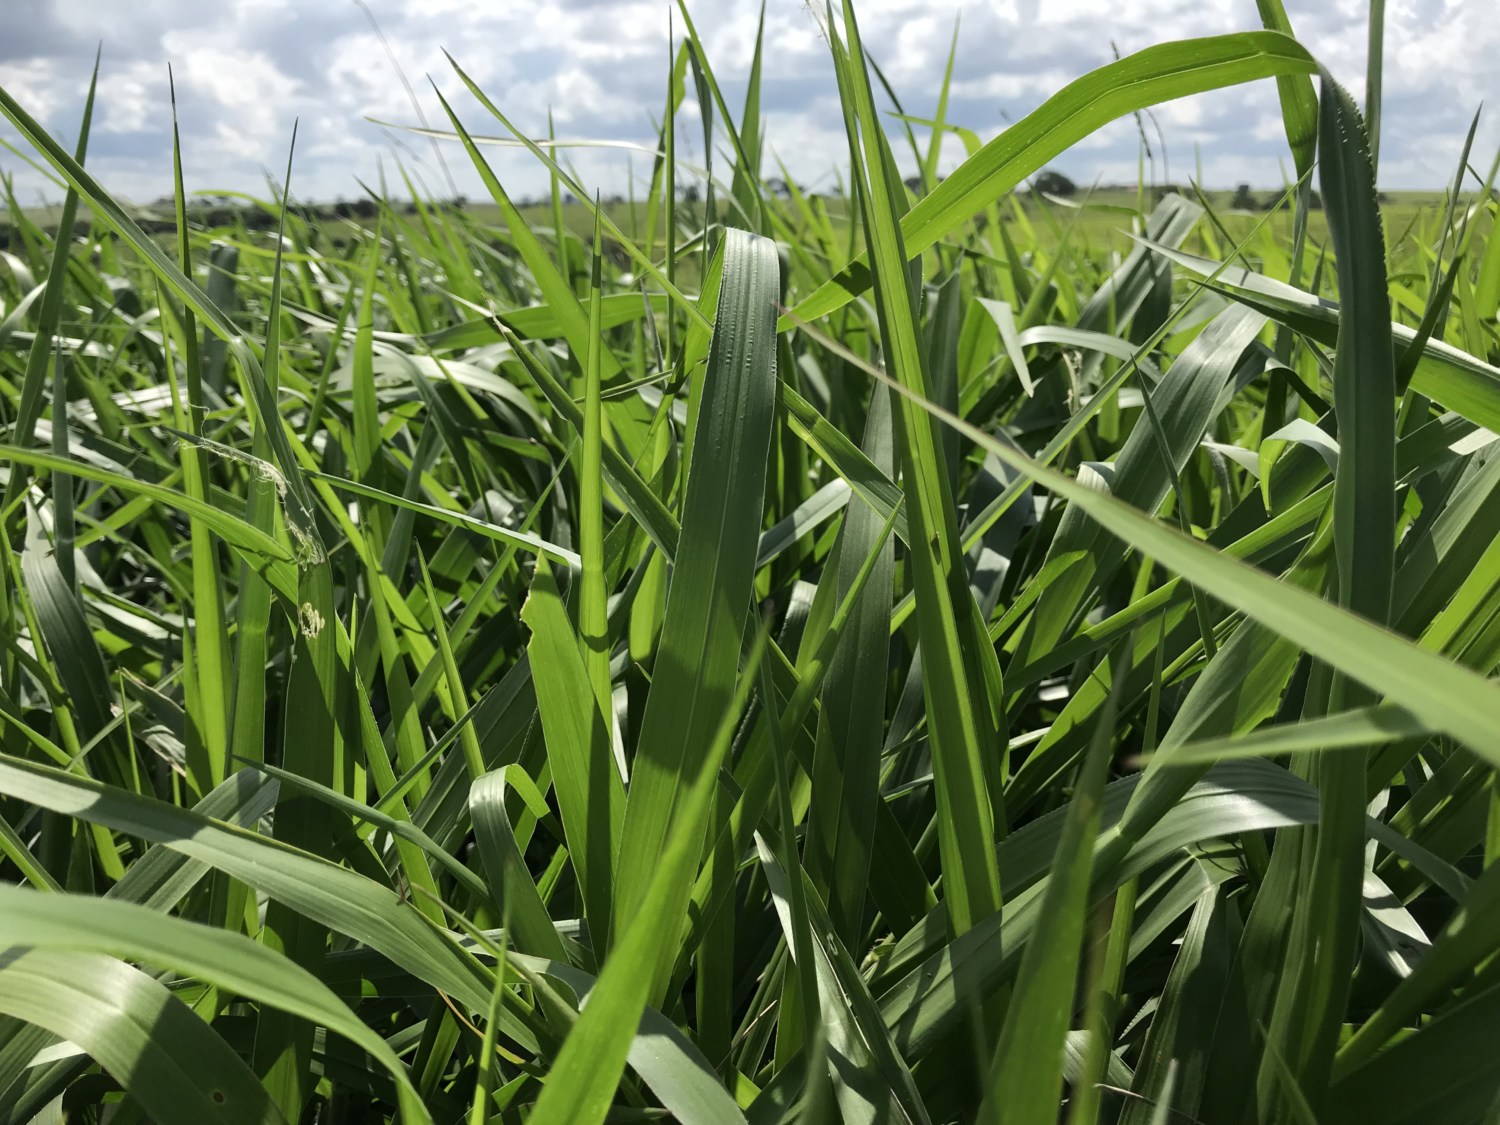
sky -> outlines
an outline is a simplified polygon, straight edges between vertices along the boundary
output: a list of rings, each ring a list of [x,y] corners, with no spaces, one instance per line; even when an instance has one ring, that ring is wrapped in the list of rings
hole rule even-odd
[[[369,120],[414,126],[419,113],[363,7],[346,0],[4,0],[6,31],[0,38],[0,86],[72,149],[97,45],[104,51],[87,165],[114,194],[144,204],[171,190],[171,130],[168,65],[174,70],[188,190],[269,193],[268,180],[281,181],[294,122],[299,122],[292,189],[303,200],[358,198],[383,175],[392,195],[402,195],[401,166],[431,195],[485,193],[459,145],[428,140]],[[669,52],[670,0],[367,0],[429,123],[446,123],[431,84],[443,91],[470,132],[504,135],[504,128],[467,94],[443,52],[449,52],[518,128],[542,135],[550,112],[558,137],[653,144],[663,109]],[[910,115],[931,115],[960,16],[949,119],[989,139],[1067,82],[1122,54],[1165,40],[1258,27],[1253,0],[855,0],[863,38]],[[1488,100],[1473,160],[1484,169],[1500,145],[1500,23],[1493,0],[1388,0],[1380,181],[1383,188],[1437,188],[1450,181],[1474,112]],[[800,184],[828,191],[847,151],[828,50],[805,0],[767,0],[762,100],[769,176],[778,158]],[[1164,104],[1148,132],[1159,177],[1181,181],[1200,170],[1206,187],[1279,187],[1288,159],[1273,83],[1264,81]],[[1358,97],[1364,96],[1366,0],[1284,0],[1301,41]],[[752,55],[760,0],[689,0],[688,8],[727,96],[738,113]],[[1136,182],[1141,132],[1127,119],[1098,131],[1051,165],[1081,182]],[[567,150],[584,183],[609,195],[649,177],[650,157],[619,148]],[[491,146],[485,153],[513,197],[544,191],[546,172],[524,151]],[[58,198],[61,192],[12,153],[0,148],[0,173],[12,176],[23,204]],[[702,167],[704,146],[691,85],[678,130],[685,163]],[[945,169],[962,156],[958,143],[947,142]],[[0,123],[0,139],[21,144],[9,123]]]

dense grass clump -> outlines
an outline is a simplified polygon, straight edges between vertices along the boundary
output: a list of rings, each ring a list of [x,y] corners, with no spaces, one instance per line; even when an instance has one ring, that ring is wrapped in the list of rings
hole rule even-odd
[[[609,212],[543,148],[558,206],[523,215],[457,116],[446,127],[484,178],[494,211],[373,199],[373,215],[316,219],[277,199],[273,231],[189,224],[180,174],[173,231],[148,233],[85,169],[88,119],[72,156],[1,91],[0,108],[68,187],[51,235],[15,203],[0,282],[0,397],[6,561],[0,579],[0,1123],[750,1123],[1490,1123],[1500,1120],[1500,686],[1500,241],[1492,189],[1465,152],[1446,202],[1383,222],[1365,119],[1269,2],[1265,30],[1159,46],[1082,77],[987,145],[942,120],[889,133],[851,8],[826,20],[851,146],[843,195],[817,200],[763,174],[758,51],[743,110],[727,106],[692,25],[673,66],[649,193]],[[1295,179],[1275,212],[1224,214],[1206,194],[1023,204],[1015,189],[1092,129],[1168,98],[1268,78],[1278,82]],[[687,201],[673,126],[691,76],[720,153],[709,188]],[[962,143],[967,159],[939,183],[940,148]]]

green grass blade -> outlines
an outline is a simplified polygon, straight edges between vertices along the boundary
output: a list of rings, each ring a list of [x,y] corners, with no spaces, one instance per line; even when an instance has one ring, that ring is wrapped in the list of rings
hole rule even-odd
[[[670,970],[676,943],[661,941],[662,921],[681,917],[688,903],[718,772],[754,679],[746,670],[727,706],[716,717],[716,729],[678,807],[677,814],[651,873],[639,908],[625,921],[586,1008],[564,1042],[529,1120],[530,1125],[600,1125],[605,1120],[650,993]],[[760,659],[761,644],[751,655],[750,671]]]
[[[875,376],[1026,475],[1078,506],[1113,534],[1273,631],[1301,645],[1306,651],[1404,707],[1425,724],[1459,739],[1487,760],[1500,764],[1500,687],[1311,593],[1278,583],[1273,577],[1165,526],[1059,472],[1043,466],[875,371]]]
[[[1335,343],[1341,315],[1337,303],[1249,271],[1178,250],[1152,246],[1154,252],[1202,276],[1216,275],[1211,285],[1256,308],[1314,341],[1331,347]],[[1487,428],[1500,428],[1500,368],[1435,338],[1426,341],[1412,378],[1412,388]],[[1388,330],[1403,349],[1417,340],[1417,329],[1397,323]]]
[[[1348,94],[1325,73],[1321,101],[1319,160],[1325,206],[1337,261],[1342,304],[1334,372],[1335,407],[1341,448],[1335,480],[1333,527],[1340,604],[1367,620],[1383,624],[1390,616],[1395,550],[1395,373],[1388,307],[1384,240],[1364,126]],[[1320,789],[1320,820],[1310,839],[1311,865],[1293,914],[1287,970],[1268,1029],[1266,1067],[1278,1056],[1290,1067],[1298,1088],[1320,1103],[1345,1012],[1358,939],[1358,916],[1364,869],[1364,814],[1368,800],[1365,752],[1353,749],[1315,758],[1314,776]],[[1335,710],[1372,704],[1379,698],[1372,686],[1335,675],[1327,705]],[[1261,1089],[1275,1089],[1274,1075],[1262,1068]]]
[[[397,1084],[404,1120],[415,1123],[433,1120],[420,1102],[403,1065],[382,1037],[369,1028],[320,980],[247,938],[165,916],[143,906],[70,895],[45,896],[9,887],[0,887],[0,939],[13,946],[40,945],[52,952],[65,951],[150,962],[212,984],[241,996],[292,1011],[351,1040],[382,1064]]]
[[[101,955],[31,948],[8,958],[0,973],[0,1012],[34,1023],[63,1038],[79,1044],[127,1087],[134,1099],[162,1125],[193,1125],[204,1122],[285,1125],[286,1121],[252,1073],[228,1045],[158,981],[123,963]]]
[[[72,185],[68,185],[59,214],[57,232],[52,249],[52,258],[42,290],[36,325],[37,330],[29,348],[11,438],[12,445],[27,446],[31,444],[42,407],[48,360],[52,353],[52,341],[59,323],[68,274],[67,264],[72,247],[71,233],[76,221],[79,193]],[[99,57],[96,52],[75,158],[80,167],[85,159],[98,77]],[[19,494],[20,482],[13,478],[7,482],[0,508],[7,510]]]
[[[507,795],[514,790],[533,817],[547,816],[548,808],[539,790],[517,763],[486,774],[471,786],[468,801],[477,844],[492,894],[505,904],[511,943],[518,951],[559,961],[567,960],[567,954],[526,865],[506,804]]]
[[[611,746],[608,725],[602,712],[602,703],[589,676],[588,665],[549,568],[540,564],[521,615],[532,633],[528,648],[548,758],[570,854],[598,959],[601,963],[617,906],[613,893],[617,874],[624,862],[621,840],[625,796]]]
[[[233,876],[336,931],[347,934],[476,1010],[488,1010],[490,977],[390,889],[327,860],[187,810],[7,756],[0,756],[0,792],[153,842]]]
[[[906,484],[918,622],[924,665],[923,685],[932,731],[940,845],[952,923],[959,934],[1000,907],[1001,892],[993,855],[997,816],[991,802],[998,794],[998,760],[994,745],[995,727],[983,681],[974,674],[979,660],[995,658],[982,632],[974,636],[975,607],[960,560],[955,510],[935,422],[905,396],[896,410],[896,439]],[[887,361],[902,387],[916,397],[926,397],[928,380],[916,319],[916,302],[907,268],[908,256],[892,195],[893,167],[878,122],[852,10],[846,2],[844,14],[849,47],[847,87],[851,92],[860,135],[850,137],[852,152],[862,140],[870,213],[865,226],[875,265],[877,305]]]
[[[1033,112],[987,144],[912,209],[902,222],[902,236],[908,252],[915,254],[930,247],[1059,154],[1110,121],[1172,98],[1284,74],[1310,74],[1316,63],[1296,41],[1276,32],[1262,31],[1182,41],[1152,47],[1100,68],[1070,84]],[[825,283],[792,310],[799,320],[814,320],[837,310],[871,285],[870,269],[859,261]]]
[[[615,892],[616,928],[636,915],[676,815],[676,807],[695,771],[693,765],[730,696],[751,592],[755,544],[761,520],[775,386],[774,313],[778,266],[773,244],[743,232],[727,231],[724,240],[724,277],[683,506],[681,538],[668,591],[661,639],[632,771],[620,847],[621,860]],[[656,995],[665,982],[656,981],[651,992]]]
[[[995,1054],[978,1120],[999,1123],[1030,1123],[1055,1112],[1062,1083],[1062,1057],[1078,982],[1080,948],[1084,933],[1093,848],[1111,753],[1117,707],[1116,693],[1111,692],[1096,727],[1063,824],[1036,924],[1037,937],[1026,946]]]
[[[1318,99],[1310,76],[1305,74],[1280,75],[1276,79],[1285,133],[1293,156],[1294,167],[1299,181],[1309,173],[1315,160],[1318,135]],[[1281,0],[1257,0],[1257,6],[1264,26],[1269,30],[1280,32],[1290,37],[1294,33]]]
[[[190,706],[202,752],[200,791],[207,792],[225,776],[229,749],[229,703],[228,640],[225,629],[218,549],[206,524],[199,518],[189,524],[192,555],[194,626],[192,635],[196,708]],[[201,348],[192,309],[182,309],[182,334],[186,405],[180,428],[195,437],[200,436],[205,409]],[[193,274],[175,95],[169,68],[169,87],[172,105],[174,196],[176,210],[178,263],[186,277]],[[197,500],[207,499],[209,461],[202,447],[187,442],[180,448],[184,491]]]
[[[812,804],[808,818],[807,871],[827,903],[836,931],[846,944],[855,944],[863,920],[870,868],[880,764],[874,752],[880,743],[888,665],[894,543],[882,547],[866,593],[853,608],[846,634],[830,663],[825,683],[812,774]],[[879,516],[862,503],[849,509],[840,539],[836,594],[845,597],[880,532]],[[886,473],[895,471],[889,395],[877,387],[869,410],[864,445],[873,462]]]
[[[204,501],[195,499],[182,492],[120,473],[101,468],[80,460],[64,460],[47,453],[0,445],[0,459],[98,482],[123,491],[142,495],[201,520],[229,544],[244,551],[273,560],[288,561],[294,556],[287,547],[238,517],[214,508]]]
[[[514,530],[458,512],[408,499],[376,488],[311,470],[308,475],[311,480],[325,482],[336,489],[430,517],[441,522],[535,554],[539,557],[547,557],[571,567],[580,566],[580,559],[576,552],[548,542],[528,532]]]
[[[1266,727],[1249,734],[1188,742],[1160,753],[1174,765],[1205,765],[1222,760],[1329,751],[1428,735],[1430,730],[1403,708],[1392,704],[1377,704],[1315,719]]]
[[[579,492],[581,569],[578,612],[579,638],[589,681],[596,695],[606,743],[611,740],[613,708],[611,688],[607,601],[608,593],[604,571],[604,527],[602,481],[603,415],[600,397],[602,373],[601,306],[603,287],[601,229],[596,215],[594,231],[589,308],[589,349],[585,362],[585,393]]]

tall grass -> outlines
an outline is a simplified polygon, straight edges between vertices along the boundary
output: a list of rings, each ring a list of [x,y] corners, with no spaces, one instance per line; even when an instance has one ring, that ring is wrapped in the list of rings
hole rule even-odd
[[[1445,206],[1387,228],[1376,199],[1372,137],[1358,106],[1298,42],[1277,0],[1258,5],[1266,29],[1156,46],[1082,77],[986,145],[944,120],[893,130],[849,0],[824,23],[849,138],[849,177],[838,200],[774,191],[759,122],[759,39],[744,106],[729,105],[686,9],[648,194],[613,212],[454,66],[495,122],[449,119],[439,134],[468,154],[493,201],[495,224],[435,201],[379,199],[372,221],[313,220],[296,203],[294,159],[272,235],[192,225],[178,162],[176,237],[149,235],[84,167],[91,101],[71,150],[1,91],[0,109],[68,188],[56,234],[37,226],[12,193],[0,301],[6,563],[0,579],[0,1122],[204,1122],[857,1123],[1486,1123],[1500,1120],[1500,686],[1500,244],[1492,183],[1466,147]],[[1024,200],[1015,189],[1099,126],[1169,98],[1275,78],[1296,175],[1277,214],[1250,222],[1178,193],[1105,212],[1133,240],[1123,256],[1098,234],[1091,204]],[[524,143],[587,220],[526,217],[487,163],[495,132]],[[695,91],[717,155],[702,198],[682,199],[676,112]],[[939,183],[940,146],[966,155]]]

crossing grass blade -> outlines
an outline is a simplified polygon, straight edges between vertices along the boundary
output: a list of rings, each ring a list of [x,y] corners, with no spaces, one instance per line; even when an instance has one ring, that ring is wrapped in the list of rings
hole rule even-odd
[[[1404,707],[1433,729],[1449,733],[1486,759],[1500,762],[1500,742],[1494,724],[1500,717],[1500,690],[1492,683],[1310,593],[1278,583],[1274,578],[1138,513],[1134,509],[1035,462],[927,401],[921,406],[1036,481],[1063,496],[1120,539],[1130,543],[1221,600],[1303,646],[1305,650]],[[871,373],[914,401],[916,397],[885,376]]]
[[[620,932],[593,992],[592,999],[569,1034],[556,1059],[530,1119],[533,1125],[598,1125],[605,1120],[638,1023],[657,982],[670,971],[676,943],[661,940],[661,922],[680,917],[688,902],[716,779],[753,681],[752,674],[764,644],[757,642],[729,705],[720,712],[712,739],[686,789],[678,812],[647,883],[641,906],[620,925]]]
[[[153,274],[175,294],[225,342],[243,370],[248,394],[265,427],[279,468],[297,506],[291,518],[295,527],[305,536],[316,535],[311,522],[311,504],[283,428],[272,420],[280,419],[258,360],[232,321],[195,282],[174,265],[156,241],[145,234],[114,197],[60,147],[41,125],[1,87],[0,111],[64,178],[88,205],[94,217],[116,231],[146,263]]]
[[[395,891],[332,862],[195,813],[9,757],[0,757],[0,792],[155,843],[231,875],[291,905],[301,913],[390,956],[395,963],[478,1010],[488,1009],[489,981],[479,965],[430,928]]]
[[[566,960],[567,955],[534,881],[525,864],[523,850],[506,806],[506,796],[514,791],[534,818],[548,814],[547,803],[532,781],[516,763],[479,778],[470,789],[469,806],[479,852],[492,895],[503,902],[508,920],[507,934],[517,951],[558,961]]]
[[[216,545],[206,524],[200,518],[189,523],[193,565],[193,603],[195,610],[192,644],[194,653],[193,698],[188,706],[195,728],[190,737],[189,753],[203,760],[196,763],[200,790],[205,792],[224,778],[227,766],[228,744],[228,707],[227,633],[224,627],[223,601]],[[178,428],[198,438],[205,411],[202,354],[194,316],[188,307],[182,312],[182,337],[186,400]],[[185,276],[193,276],[193,264],[187,223],[175,89],[168,70],[173,114],[173,162],[178,262]],[[206,499],[209,461],[202,447],[188,442],[180,448],[184,491],[198,501]]]
[[[70,234],[76,221],[79,198],[77,190],[69,184],[62,204],[49,268],[41,292],[41,302],[37,317],[37,331],[31,342],[17,404],[17,415],[12,432],[12,443],[24,446],[31,444],[42,406],[48,360],[52,353],[51,342],[59,323],[68,270],[67,266],[72,247]],[[81,165],[85,159],[97,85],[101,48],[96,57],[83,112],[75,159]],[[20,480],[13,478],[7,481],[1,506],[8,510],[19,494]]]
[[[1376,704],[1298,723],[1266,727],[1249,734],[1187,743],[1173,747],[1169,752],[1173,765],[1205,764],[1240,757],[1270,757],[1288,754],[1330,751],[1363,745],[1370,746],[1397,739],[1418,737],[1432,733],[1400,706],[1388,704]]]
[[[1211,284],[1292,328],[1308,339],[1331,347],[1336,340],[1340,317],[1338,304],[1327,297],[1319,297],[1288,284],[1236,267],[1222,268],[1225,264],[1181,251],[1152,246],[1154,252],[1202,276],[1217,275]],[[1441,340],[1429,338],[1418,357],[1410,386],[1486,428],[1500,427],[1500,368]],[[1416,341],[1417,329],[1395,322],[1388,330],[1403,349]]]
[[[32,948],[10,955],[0,971],[4,984],[0,1012],[26,1020],[80,1045],[123,1083],[140,1106],[165,1125],[188,1125],[192,1122],[244,1122],[248,1125],[285,1125],[286,1121],[253,1073],[221,1037],[206,1028],[200,1018],[156,980],[126,964],[100,955]]]
[[[500,210],[517,248],[535,279],[549,307],[558,318],[561,331],[580,360],[596,352],[603,377],[612,376],[619,371],[618,361],[602,350],[603,346],[590,332],[590,317],[579,302],[567,280],[548,255],[529,224],[523,218],[446,100],[438,93],[441,103],[489,192]]]
[[[1294,166],[1299,182],[1307,176],[1315,160],[1318,135],[1318,99],[1310,75],[1279,75],[1276,80],[1285,133],[1293,158]],[[1293,36],[1294,32],[1281,0],[1257,0],[1257,8],[1266,29]]]
[[[141,495],[200,519],[229,544],[258,556],[273,560],[290,561],[293,556],[288,547],[237,517],[217,509],[184,493],[155,483],[84,463],[59,458],[49,453],[0,445],[0,458],[17,464],[67,473],[73,476],[95,481],[123,491]]]
[[[1097,830],[1116,714],[1116,698],[1112,691],[1091,740],[1059,837],[1050,877],[1035,925],[1048,939],[1027,943],[996,1049],[978,1120],[999,1123],[1032,1121],[1050,1112],[1060,1098],[1063,1052],[1076,989],[1091,870],[1092,842]]]
[[[343,1035],[379,1060],[397,1083],[403,1117],[413,1124],[431,1121],[401,1063],[385,1041],[364,1023],[321,981],[247,938],[165,916],[142,906],[70,895],[45,896],[0,886],[0,900],[6,908],[0,915],[0,939],[14,945],[44,943],[50,951],[148,961],[206,981],[246,998],[283,1007]],[[218,1114],[247,1111],[216,1100]]]
[[[228,716],[230,769],[265,759],[266,684],[263,672],[268,655],[273,601],[272,587],[246,563],[240,563],[235,628],[234,678]],[[269,293],[264,372],[273,396],[280,387],[282,290],[287,209],[284,197],[278,218],[278,238]],[[244,508],[246,521],[274,538],[278,527],[278,505],[274,481],[258,477],[248,485]],[[206,340],[204,349],[209,361],[208,381],[222,394],[228,353],[224,340]],[[273,453],[263,420],[251,437],[251,455],[268,466]],[[210,276],[208,290],[212,298],[216,288],[226,292],[234,279],[221,272]],[[239,913],[234,902],[226,904],[226,919]],[[292,154],[289,150],[284,192],[290,181]],[[221,251],[233,251],[237,263],[237,250],[222,246]],[[241,920],[234,918],[230,925],[237,929]],[[217,261],[231,261],[226,252]],[[243,900],[238,891],[232,898]]]
[[[1060,153],[1110,121],[1168,99],[1283,74],[1310,74],[1316,63],[1295,40],[1275,32],[1248,32],[1197,40],[1187,40],[1146,49],[1078,79],[977,152],[912,209],[902,222],[902,239],[913,255],[927,249]],[[793,310],[800,320],[814,320],[833,312],[869,287],[872,277],[869,267],[857,262],[826,282]]]

